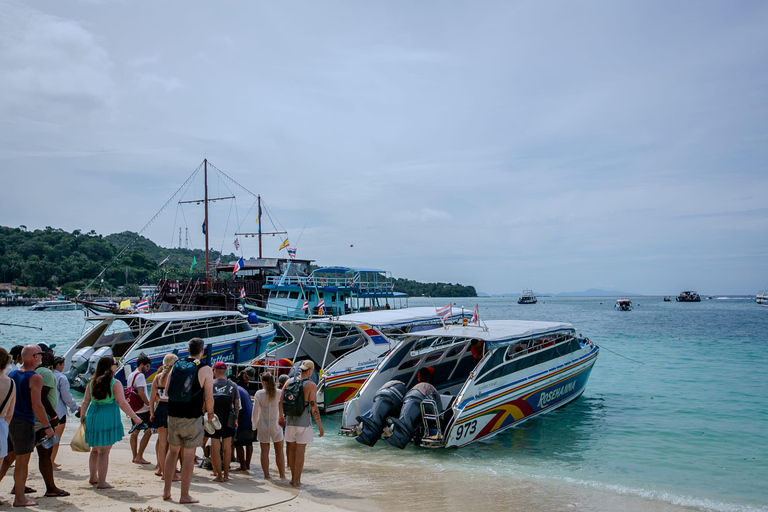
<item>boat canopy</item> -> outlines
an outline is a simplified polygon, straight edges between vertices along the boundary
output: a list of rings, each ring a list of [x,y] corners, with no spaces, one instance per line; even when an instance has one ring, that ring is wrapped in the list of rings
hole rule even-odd
[[[408,308],[355,313],[343,315],[333,318],[328,317],[294,321],[285,323],[304,324],[333,324],[356,325],[363,324],[381,328],[433,322],[439,322],[439,318],[434,307],[416,307]],[[452,316],[462,317],[462,308],[452,307]],[[466,315],[470,310],[463,310]]]
[[[374,269],[360,268],[349,267],[335,266],[325,267],[317,269],[312,274],[326,274],[339,273],[385,273],[385,270]]]
[[[487,349],[498,348],[514,344],[521,340],[555,333],[566,330],[574,331],[573,324],[557,322],[529,321],[518,320],[490,320],[485,323],[487,330],[482,326],[473,326],[449,325],[438,332],[441,337],[474,338],[485,341]],[[416,337],[434,337],[438,333],[433,330],[402,335],[411,338]]]
[[[187,321],[197,319],[201,319],[221,317],[225,316],[239,319],[246,317],[237,311],[172,311],[170,312],[140,313],[134,313],[127,315],[114,315],[112,314],[91,316],[86,319],[92,321],[107,319],[113,317],[125,320],[136,318],[148,321]]]

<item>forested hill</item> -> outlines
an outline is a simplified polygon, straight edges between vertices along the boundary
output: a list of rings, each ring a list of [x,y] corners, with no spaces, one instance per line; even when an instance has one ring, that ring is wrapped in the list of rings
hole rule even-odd
[[[75,295],[77,290],[82,290],[108,266],[104,276],[93,284],[93,290],[105,294],[112,292],[119,286],[155,283],[163,277],[178,279],[203,277],[205,256],[203,249],[170,249],[161,247],[150,240],[129,231],[103,236],[92,230],[86,233],[76,230],[70,233],[60,229],[50,227],[40,230],[29,231],[23,226],[16,228],[0,226],[0,282],[28,287],[54,289],[60,287],[63,294],[70,296]],[[474,287],[442,283],[420,283],[406,279],[396,279],[395,290],[413,296],[427,295],[437,297],[477,296]],[[218,251],[211,251],[209,258],[213,261],[220,257],[223,262],[234,261],[238,257],[234,254],[221,255]],[[130,243],[130,247],[121,254],[119,253]],[[167,256],[168,262],[159,266]]]

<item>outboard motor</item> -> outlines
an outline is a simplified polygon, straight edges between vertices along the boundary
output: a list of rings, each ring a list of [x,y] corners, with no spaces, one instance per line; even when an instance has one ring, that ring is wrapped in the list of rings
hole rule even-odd
[[[88,365],[90,358],[94,351],[94,347],[90,346],[88,347],[84,347],[76,351],[71,358],[69,370],[67,371],[66,375],[70,383],[74,383],[76,376],[85,371]]]
[[[355,438],[358,442],[372,447],[381,437],[385,424],[386,418],[399,416],[404,400],[404,395],[407,390],[405,384],[397,380],[392,380],[383,385],[377,392],[374,397],[371,412],[369,417],[364,417],[358,416],[356,419],[362,426],[360,434]]]
[[[93,352],[89,359],[86,371],[75,378],[75,384],[83,389],[87,386],[88,382],[95,373],[99,359],[105,356],[109,356],[113,354],[112,347],[106,346],[98,349]]]
[[[387,427],[387,433],[390,434],[386,439],[389,444],[403,450],[413,438],[420,424],[422,414],[421,409],[421,403],[427,399],[433,399],[440,407],[440,398],[435,387],[429,383],[423,382],[414,386],[405,396],[399,418],[390,418],[391,425]]]

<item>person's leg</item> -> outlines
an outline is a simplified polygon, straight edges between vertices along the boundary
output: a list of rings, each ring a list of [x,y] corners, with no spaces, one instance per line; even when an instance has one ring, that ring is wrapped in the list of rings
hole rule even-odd
[[[158,430],[156,445],[157,463],[157,468],[155,474],[159,476],[163,476],[165,460],[168,451],[167,432],[167,428],[161,427]]]
[[[138,463],[137,458],[138,460],[138,436],[140,431],[137,429],[130,434],[130,444],[132,455],[132,463]]]
[[[276,463],[278,468],[280,480],[284,480],[286,478],[285,471],[285,462],[286,458],[284,452],[283,445],[283,441],[279,441],[274,443],[276,458]]]
[[[55,462],[56,457],[58,452],[61,441],[58,441],[52,449],[51,462],[55,471],[58,471],[60,465]],[[58,436],[60,440],[66,427],[66,423],[59,423],[54,430],[56,435]]]
[[[13,451],[9,451],[5,458],[4,458],[0,467],[0,481],[2,481],[8,470],[15,461],[15,455]]]
[[[223,453],[223,462],[222,471],[223,481],[229,481],[229,469],[231,462],[232,455],[231,436],[226,438],[222,439]]]
[[[215,477],[215,481],[222,481],[221,451],[221,440],[217,438],[210,438],[210,457],[212,465],[213,473]]]
[[[270,479],[269,470],[269,454],[270,444],[260,442],[260,460],[263,473],[265,479]]]
[[[295,451],[293,461],[291,465],[292,480],[291,484],[297,487],[301,485],[301,475],[303,470],[305,453],[306,448],[306,444],[295,443]]]
[[[56,496],[61,495],[64,491],[56,486],[54,479],[52,461],[51,463],[52,448],[45,448],[37,445],[38,463],[39,470],[44,480],[46,487],[45,496]],[[43,433],[39,438],[45,437]]]
[[[164,475],[174,475],[177,461],[182,448],[179,446],[175,446],[169,443],[168,451],[165,458],[165,465],[163,471]],[[164,486],[163,499],[170,499],[171,495],[171,486],[173,479],[171,478],[164,478]],[[182,463],[182,468],[185,466]]]
[[[245,457],[245,452],[244,447],[240,445],[236,445],[235,448],[236,457],[240,467],[235,471],[243,471],[243,472],[247,471]]]
[[[294,461],[296,449],[296,442],[286,442],[287,454],[287,461],[289,466],[291,470],[291,474],[292,474],[290,483],[293,485],[294,483]]]
[[[253,446],[252,444],[248,444],[245,448],[245,459],[246,459],[245,463],[246,471],[250,471],[250,466],[252,458],[253,452]]]
[[[28,474],[28,466],[31,453],[16,456],[16,464],[14,472],[14,485],[15,493],[13,505],[14,507],[25,506],[36,506],[37,503],[26,498],[24,491]]]
[[[97,489],[107,489],[115,487],[106,482],[106,478],[109,462],[109,457],[111,446],[107,446],[99,447],[98,464],[98,480]]]
[[[152,428],[145,430],[142,438],[139,444],[138,452],[137,457],[137,462],[141,464],[151,464],[151,462],[146,460],[143,455],[152,435]],[[136,433],[136,431],[133,432]]]
[[[89,484],[94,485],[98,484],[98,454],[99,456],[98,447],[92,447],[89,456]]]
[[[200,501],[191,497],[189,493],[194,466],[195,448],[184,448],[184,459],[182,464],[181,481],[181,495],[179,503],[197,503]],[[165,482],[170,482],[167,478]]]

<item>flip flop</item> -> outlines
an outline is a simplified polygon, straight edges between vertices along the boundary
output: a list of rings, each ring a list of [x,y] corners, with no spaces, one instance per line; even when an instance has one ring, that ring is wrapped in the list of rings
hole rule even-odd
[[[44,496],[47,497],[65,497],[70,496],[70,493],[60,488],[57,492],[53,493],[45,493]]]
[[[25,486],[24,493],[26,494],[35,493],[38,492],[34,489],[30,487]],[[15,494],[15,489],[11,489],[11,494]]]

